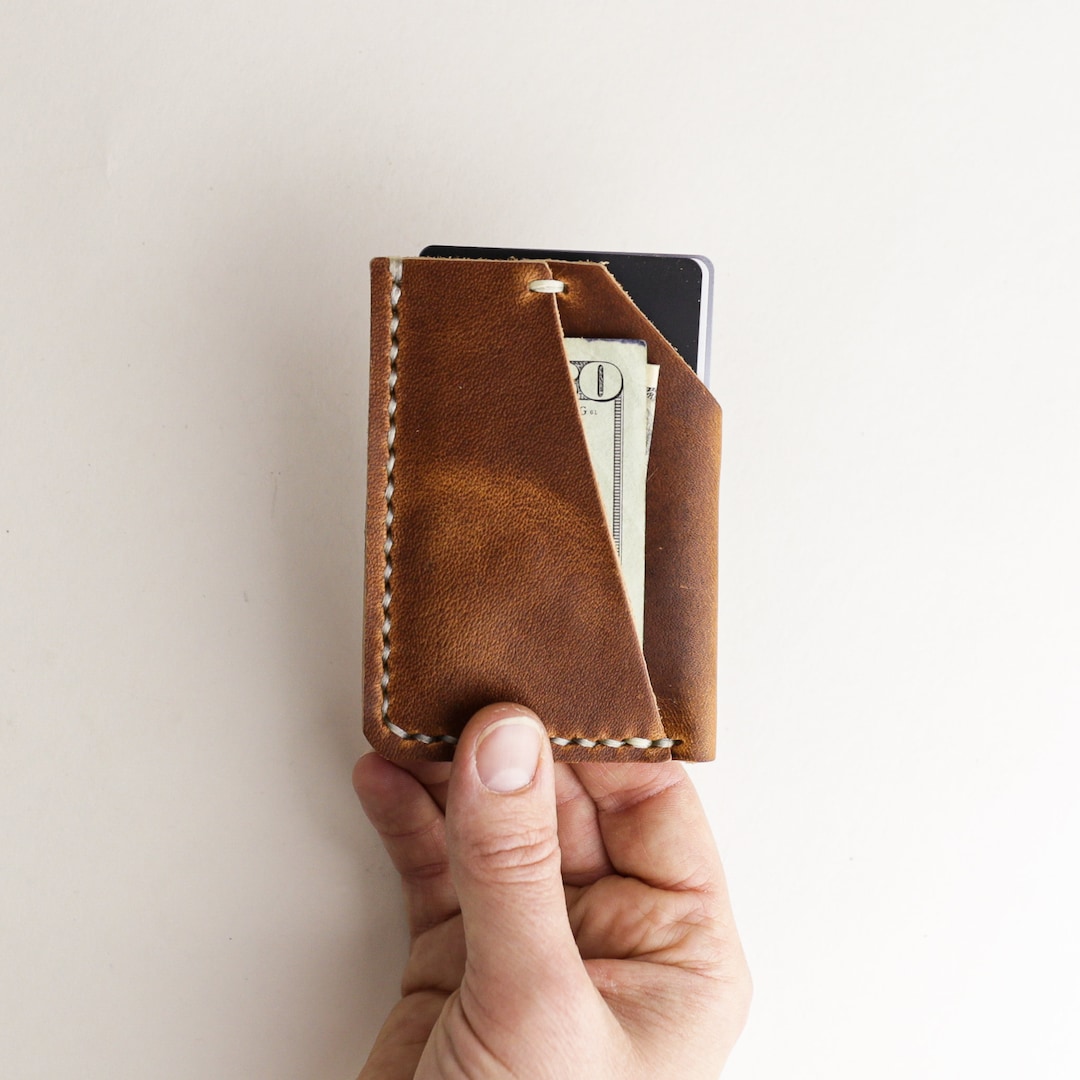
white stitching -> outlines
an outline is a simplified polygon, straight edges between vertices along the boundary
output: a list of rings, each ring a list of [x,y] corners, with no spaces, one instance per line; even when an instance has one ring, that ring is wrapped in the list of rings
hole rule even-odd
[[[454,745],[459,741],[457,736],[447,734],[435,735],[407,731],[389,720],[390,643],[392,583],[393,507],[397,400],[396,402],[397,360],[399,351],[398,330],[400,322],[398,308],[401,295],[403,264],[402,259],[391,259],[388,266],[392,281],[390,293],[390,358],[387,447],[386,526],[384,582],[382,640],[381,714],[384,724],[391,733],[404,741],[417,741],[424,744],[443,743]],[[680,744],[682,740],[664,738],[651,740],[639,737],[621,739],[603,738],[594,740],[582,737],[569,738],[549,736],[550,743],[559,747],[573,745],[591,749],[600,746],[615,748],[670,748]]]
[[[550,735],[549,740],[554,746],[561,747],[574,745],[589,749],[601,746],[616,748],[624,748],[629,747],[637,749],[658,748],[670,748],[681,744],[682,740],[666,738],[652,740],[636,737],[619,740],[615,739],[605,739],[593,740],[582,737],[568,738]],[[406,731],[384,717],[385,725],[391,733],[404,741],[417,741],[425,744],[442,743],[454,745],[459,741],[457,736],[447,734],[437,735]]]
[[[393,474],[395,464],[397,359],[399,350],[398,335],[399,318],[398,305],[400,298],[403,263],[401,259],[390,259],[389,266],[392,282],[390,293],[390,305],[391,309],[389,358],[390,362],[388,415],[389,421],[387,439],[386,534],[384,549],[384,582],[382,640],[381,712],[384,723],[396,734],[395,726],[390,724],[388,715],[389,707],[388,689],[390,677],[389,664],[391,649],[389,634],[391,626],[390,609],[392,594],[393,498],[394,489]]]
[[[531,282],[528,287],[530,291],[537,293],[555,294],[567,292],[565,282],[557,279],[539,279]]]

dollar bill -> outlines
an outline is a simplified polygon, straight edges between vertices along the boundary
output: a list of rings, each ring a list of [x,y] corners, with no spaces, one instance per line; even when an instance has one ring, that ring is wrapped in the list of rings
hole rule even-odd
[[[646,441],[645,452],[647,463],[650,452],[654,422],[656,396],[660,371],[660,366],[655,364],[647,364],[646,369]]]
[[[645,496],[648,425],[648,377],[647,350],[644,342],[611,339],[567,338],[565,344],[576,391],[588,450],[621,568],[623,580],[640,641],[643,633],[645,566]]]

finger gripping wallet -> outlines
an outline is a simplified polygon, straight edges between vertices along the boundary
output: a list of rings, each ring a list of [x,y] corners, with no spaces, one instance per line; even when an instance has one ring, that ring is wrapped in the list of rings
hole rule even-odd
[[[450,759],[460,731],[474,712],[493,701],[515,702],[533,709],[546,725],[558,761],[711,760],[715,750],[718,497],[722,413],[712,395],[601,264],[425,258],[373,260],[364,629],[364,727],[371,746],[389,759]],[[646,487],[646,571],[643,646],[638,637],[589,456],[563,337],[644,339],[650,362],[661,366]],[[563,293],[532,291],[529,283],[551,278],[565,283]]]

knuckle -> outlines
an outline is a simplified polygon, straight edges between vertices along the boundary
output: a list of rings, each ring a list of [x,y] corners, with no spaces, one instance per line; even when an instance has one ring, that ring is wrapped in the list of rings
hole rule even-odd
[[[448,862],[446,858],[440,858],[422,863],[414,863],[401,869],[401,875],[403,882],[407,885],[423,886],[439,880],[448,873]]]
[[[557,834],[552,827],[518,827],[496,834],[478,837],[472,840],[465,852],[465,864],[476,878],[512,882],[525,882],[545,880],[559,872],[560,856]]]
[[[439,836],[443,824],[436,816],[430,819],[418,821],[409,820],[391,825],[384,825],[379,831],[384,840],[396,842],[403,846],[412,846],[429,841]]]
[[[712,961],[708,966],[708,972],[719,996],[732,1011],[732,1015],[740,1017],[744,1022],[753,997],[753,979],[744,953],[738,941],[730,941],[718,947]]]
[[[691,790],[692,786],[689,777],[681,766],[676,762],[664,763],[675,767],[659,769],[655,772],[650,771],[649,775],[635,778],[625,783],[616,790],[596,797],[596,805],[600,812],[617,815],[636,809],[644,804],[669,794]]]

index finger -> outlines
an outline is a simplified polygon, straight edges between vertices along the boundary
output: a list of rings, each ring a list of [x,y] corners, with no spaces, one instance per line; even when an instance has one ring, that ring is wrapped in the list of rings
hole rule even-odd
[[[722,866],[705,812],[687,772],[680,763],[672,761],[653,764],[629,763],[590,763],[573,765],[574,771],[597,806],[600,830],[610,860],[617,873],[637,878],[654,887],[673,891],[692,890],[715,894],[727,908],[727,895]]]

